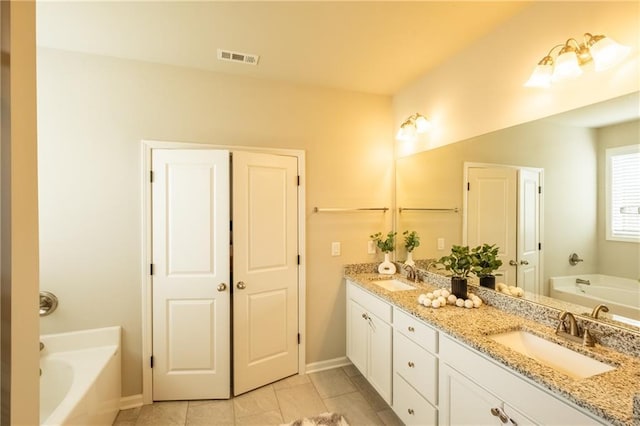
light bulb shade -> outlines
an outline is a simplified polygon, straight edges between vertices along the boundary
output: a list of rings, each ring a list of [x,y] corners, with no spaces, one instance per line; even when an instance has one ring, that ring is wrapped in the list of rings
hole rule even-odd
[[[416,126],[413,124],[406,124],[406,123],[401,126],[396,136],[396,139],[402,141],[411,141],[415,140],[416,136]]]
[[[562,49],[560,53],[556,59],[553,73],[552,80],[555,81],[571,78],[575,78],[583,74],[579,64],[578,58],[574,49]]]
[[[415,127],[418,133],[423,133],[429,130],[429,129],[431,125],[429,121],[423,116],[418,114],[416,119],[415,120]]]
[[[600,38],[590,46],[590,50],[594,63],[594,67],[596,71],[601,71],[610,68],[623,61],[627,57],[630,52],[630,47],[621,45],[609,38],[604,36],[595,36]]]
[[[542,88],[548,88],[551,86],[553,71],[553,63],[548,63],[546,64],[540,64],[535,67],[533,72],[528,80],[524,85],[525,87]]]

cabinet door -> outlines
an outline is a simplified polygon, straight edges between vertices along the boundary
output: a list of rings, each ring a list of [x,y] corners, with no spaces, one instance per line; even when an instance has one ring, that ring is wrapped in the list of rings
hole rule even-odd
[[[370,336],[369,343],[369,369],[367,377],[372,386],[377,390],[380,395],[387,403],[391,404],[392,372],[392,329],[391,325],[384,322],[373,314],[369,314],[368,324]]]
[[[441,364],[439,375],[439,409],[440,425],[501,425],[500,419],[492,414],[491,409],[501,409],[501,401],[493,395],[446,364]]]
[[[369,326],[367,320],[362,316],[366,313],[365,309],[352,299],[347,299],[347,356],[356,368],[367,378],[367,362]]]

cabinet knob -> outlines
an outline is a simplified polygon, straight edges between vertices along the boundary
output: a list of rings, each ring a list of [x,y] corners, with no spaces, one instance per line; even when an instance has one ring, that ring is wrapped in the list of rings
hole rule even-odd
[[[240,281],[236,284],[237,288],[241,290],[246,288],[246,284],[244,282]]]
[[[414,411],[411,407],[410,409],[409,407],[408,412],[410,415],[414,415]]]
[[[416,365],[412,362],[410,361],[409,360],[408,365],[411,369],[412,368]]]
[[[369,320],[369,317],[367,313],[362,313],[362,318],[366,320]]]
[[[413,326],[408,326],[408,331],[410,332],[414,332],[415,330]]]
[[[225,291],[227,287],[225,283],[220,283],[217,287],[217,291],[221,292]]]

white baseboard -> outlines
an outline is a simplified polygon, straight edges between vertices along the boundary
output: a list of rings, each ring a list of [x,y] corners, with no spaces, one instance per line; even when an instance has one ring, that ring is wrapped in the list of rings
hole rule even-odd
[[[120,402],[120,410],[124,410],[139,407],[143,405],[143,398],[142,394],[137,394],[139,395],[134,395],[125,397],[121,397]]]
[[[311,363],[306,365],[306,373],[312,373],[344,366],[352,364],[346,356],[345,357],[341,357],[328,360]]]

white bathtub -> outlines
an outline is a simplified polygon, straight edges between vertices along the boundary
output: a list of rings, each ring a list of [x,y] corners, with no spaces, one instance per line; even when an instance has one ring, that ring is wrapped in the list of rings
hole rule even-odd
[[[632,319],[634,323],[640,320],[640,284],[637,280],[597,274],[586,274],[582,275],[555,277],[550,277],[550,295],[555,298],[591,308],[600,303],[607,305],[610,314],[616,317],[620,316]],[[587,280],[591,283],[587,285],[577,283],[576,279]]]
[[[45,346],[41,352],[40,365],[41,370],[40,385],[40,425],[112,425],[118,412],[121,394],[121,361],[120,326],[48,335],[41,336],[41,341]]]

